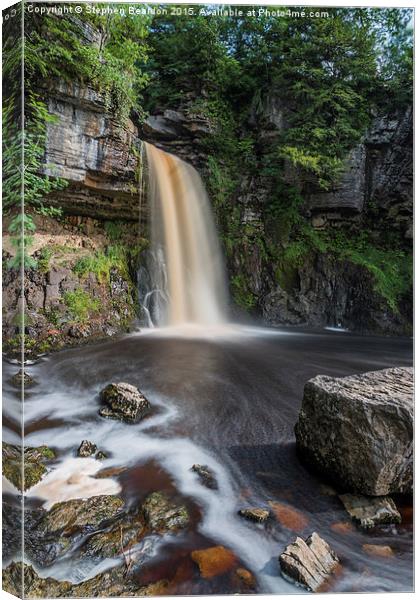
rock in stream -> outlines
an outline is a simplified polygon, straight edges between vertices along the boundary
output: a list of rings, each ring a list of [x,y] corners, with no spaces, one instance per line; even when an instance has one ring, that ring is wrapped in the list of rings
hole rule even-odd
[[[32,566],[19,562],[12,562],[3,572],[3,587],[7,592],[22,598],[22,578],[25,586],[24,592],[26,597],[33,598],[46,598],[69,597],[73,598],[133,596],[140,597],[147,596],[164,595],[169,584],[163,580],[146,585],[139,584],[134,575],[125,565],[114,568],[99,574],[89,580],[76,584],[66,581],[59,581],[50,577],[46,578],[40,577]]]
[[[413,486],[413,368],[400,367],[382,370],[340,378],[319,375],[306,383],[302,405],[295,431],[298,451],[301,457],[318,471],[340,484],[344,491],[354,492],[371,496],[383,496],[393,493],[411,493]]]
[[[388,497],[367,497],[358,495],[344,494],[339,496],[350,516],[364,529],[370,529],[378,525],[393,524],[397,524],[401,522],[401,516],[396,507],[392,498]]]
[[[238,511],[239,516],[251,521],[263,523],[268,519],[270,515],[270,511],[266,509],[260,508],[245,508],[247,509],[242,509]]]
[[[190,469],[197,474],[199,478],[201,483],[206,487],[213,490],[218,490],[218,484],[214,472],[206,465],[194,464]]]
[[[321,538],[315,531],[305,540],[299,537],[292,543],[288,545],[279,558],[280,567],[283,575],[313,592],[321,591],[326,585],[331,576],[339,564],[339,560],[326,541]]]
[[[144,396],[134,385],[122,382],[120,383],[112,383],[106,386],[102,391],[100,395],[102,402],[106,405],[99,410],[99,414],[104,417],[118,419],[130,423],[137,423],[149,413],[151,409],[149,401]]]
[[[175,531],[187,527],[189,523],[189,516],[187,508],[183,505],[178,504],[174,502],[163,492],[154,492],[146,498],[143,504],[143,512],[146,524],[152,532],[161,533],[168,531]]]
[[[97,449],[97,446],[93,443],[88,440],[83,440],[80,445],[78,449],[77,454],[79,457],[88,457],[92,456],[96,453]]]
[[[2,449],[2,471],[4,476],[19,490],[27,490],[39,482],[46,473],[48,461],[55,459],[55,452],[46,446],[32,447],[25,447],[22,454],[22,446],[14,445],[3,442]],[[24,469],[22,469],[22,457],[24,461]],[[22,481],[22,471],[24,471],[24,481]]]

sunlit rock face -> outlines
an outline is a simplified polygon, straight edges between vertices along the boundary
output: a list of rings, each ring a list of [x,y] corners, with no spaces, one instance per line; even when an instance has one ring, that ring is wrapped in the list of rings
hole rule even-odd
[[[44,162],[44,172],[49,175],[63,177],[69,184],[66,189],[51,196],[49,201],[62,207],[67,214],[87,215],[97,218],[116,218],[134,220],[138,219],[138,196],[136,180],[136,171],[139,160],[133,149],[138,140],[137,129],[131,120],[127,120],[122,127],[115,115],[108,113],[105,96],[91,87],[72,82],[57,80],[50,83],[47,93],[49,112],[56,117],[55,122],[47,124],[46,152]]]

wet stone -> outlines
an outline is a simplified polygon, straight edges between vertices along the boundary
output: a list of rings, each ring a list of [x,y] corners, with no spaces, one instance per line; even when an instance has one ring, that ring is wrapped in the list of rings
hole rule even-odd
[[[201,483],[206,487],[213,490],[218,490],[218,484],[214,472],[206,465],[194,464],[190,469],[197,474],[199,478]]]
[[[141,540],[146,530],[143,515],[140,513],[124,515],[119,521],[115,523],[105,531],[101,531],[89,537],[82,549],[82,555],[106,558],[112,558],[121,554],[125,554],[136,544]]]
[[[163,533],[169,531],[175,531],[187,527],[189,523],[189,515],[186,507],[172,502],[167,495],[161,492],[154,492],[147,497],[142,506],[146,524],[152,532]]]
[[[120,497],[103,495],[85,499],[75,499],[55,504],[49,511],[39,510],[37,517],[32,519],[32,524],[25,523],[26,530],[26,554],[33,564],[41,566],[47,566],[52,564],[79,543],[81,537],[109,527],[123,516],[124,502]]]
[[[237,578],[244,586],[250,590],[254,590],[256,586],[256,582],[255,578],[251,572],[246,569],[242,568],[238,568],[235,572],[235,574]]]
[[[237,562],[237,559],[233,552],[223,546],[217,546],[209,548],[191,552],[191,559],[199,566],[200,574],[204,579],[210,579],[231,570]]]
[[[23,454],[25,467],[24,470],[24,483],[22,480],[22,447],[3,442],[2,449],[2,471],[4,476],[19,490],[23,489],[26,490],[32,487],[41,480],[47,471],[46,463],[55,458],[55,452],[46,446],[32,447],[25,447]]]
[[[369,497],[358,495],[344,494],[339,497],[348,513],[363,529],[370,529],[378,525],[395,524],[401,523],[401,517],[392,498],[388,497]]]
[[[299,537],[292,543],[288,545],[279,558],[280,567],[283,575],[286,579],[290,579],[309,590],[313,592],[321,591],[326,585],[331,576],[339,564],[339,560],[326,541],[321,538],[315,531],[305,540]]]
[[[146,585],[141,585],[135,577],[135,570],[128,570],[125,565],[116,567],[97,575],[89,580],[76,584],[66,581],[59,581],[51,577],[45,578],[40,577],[32,566],[22,563],[12,562],[3,572],[3,586],[6,591],[16,596],[23,597],[22,582],[25,581],[25,597],[34,598],[49,598],[66,597],[73,598],[96,597],[137,597],[162,595],[167,594],[168,581],[162,580]]]
[[[309,520],[305,514],[297,509],[287,504],[281,502],[271,501],[269,503],[273,513],[278,522],[284,527],[296,532],[300,532],[309,526]]]
[[[99,414],[103,417],[117,419],[130,423],[137,423],[149,413],[151,409],[149,401],[143,395],[135,386],[123,382],[121,383],[111,383],[103,389],[100,395],[100,399],[106,405],[99,410]]]
[[[89,457],[93,455],[94,455],[97,450],[97,448],[95,444],[87,440],[83,440],[80,445],[78,449],[77,453],[79,457]]]
[[[248,508],[246,509],[242,509],[237,512],[242,517],[249,520],[261,523],[267,521],[271,513],[267,509],[259,508]]]
[[[33,378],[27,373],[21,369],[11,377],[11,383],[15,386],[19,388],[21,387],[23,382],[25,387],[28,386],[33,385],[35,382],[34,378]]]
[[[412,368],[397,367],[344,377],[316,376],[305,383],[303,400],[295,430],[297,446],[300,457],[310,466],[340,486],[343,491],[379,497],[394,493],[413,493],[413,401],[414,385]]]
[[[39,527],[40,531],[47,533],[60,532],[65,535],[69,535],[75,532],[96,528],[108,521],[114,519],[122,513],[124,506],[124,502],[119,496],[105,495],[91,497],[87,499],[75,499],[55,504],[46,514]]]
[[[375,556],[383,558],[389,558],[395,555],[392,549],[389,545],[365,544],[363,544],[362,548],[365,553]]]

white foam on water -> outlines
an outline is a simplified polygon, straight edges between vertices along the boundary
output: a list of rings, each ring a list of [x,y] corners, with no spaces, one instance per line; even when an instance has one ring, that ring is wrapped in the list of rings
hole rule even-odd
[[[67,458],[60,465],[45,476],[41,481],[26,492],[26,496],[31,497],[36,497],[45,500],[43,507],[48,510],[56,503],[78,498],[87,498],[99,495],[113,495],[118,494],[121,490],[119,483],[111,478],[103,478],[97,479],[93,477],[102,469],[102,463],[94,458]]]
[[[20,490],[13,485],[5,476],[2,476],[2,492],[3,494],[7,493],[16,496],[20,495]]]
[[[47,444],[65,451],[71,450],[75,452],[82,439],[89,439],[111,457],[101,461],[90,458],[65,458],[35,486],[28,491],[29,496],[43,498],[46,510],[57,502],[106,494],[117,494],[121,491],[119,483],[111,478],[94,478],[99,470],[114,466],[127,467],[144,464],[150,460],[157,461],[170,476],[181,493],[189,497],[202,508],[203,516],[198,528],[203,534],[232,549],[251,570],[256,573],[263,589],[272,592],[291,592],[294,588],[277,575],[273,576],[265,572],[265,567],[279,552],[278,544],[254,524],[250,525],[240,519],[237,515],[240,490],[232,481],[226,468],[209,452],[187,438],[168,434],[168,426],[178,418],[178,412],[164,396],[154,397],[153,404],[161,406],[161,412],[135,425],[128,425],[115,420],[99,419],[94,422],[84,421],[86,400],[74,394],[72,398],[73,421],[77,419],[77,426],[61,427],[34,432],[27,436],[27,445]],[[218,490],[210,490],[202,485],[196,473],[190,470],[194,463],[206,465],[214,472],[218,483]],[[43,401],[52,408],[56,407],[55,413],[58,418],[69,411],[68,403],[56,402],[61,392],[54,392],[43,397]],[[56,570],[52,570],[50,575],[66,579],[70,574],[66,561]],[[150,433],[151,428],[164,430],[168,437]],[[90,412],[95,414],[98,406],[90,404]],[[36,399],[28,401],[36,403]]]
[[[247,326],[231,323],[209,326],[203,326],[199,324],[191,323],[186,323],[178,325],[148,328],[143,328],[129,335],[133,336],[154,337],[169,339],[190,339],[213,340],[230,340],[234,341],[238,339],[242,341],[247,338],[274,336],[291,336],[308,335],[300,332],[285,331],[281,329],[264,327]]]

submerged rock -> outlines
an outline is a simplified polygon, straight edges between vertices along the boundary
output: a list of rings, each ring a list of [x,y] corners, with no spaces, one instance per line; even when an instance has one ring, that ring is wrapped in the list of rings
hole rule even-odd
[[[48,512],[40,508],[32,519],[32,523],[25,523],[25,548],[27,556],[35,565],[48,566],[71,549],[75,543],[79,543],[82,536],[89,534],[93,534],[97,531],[113,525],[123,516],[124,504],[122,499],[115,496],[103,495],[85,499],[75,499],[55,504]]]
[[[377,556],[383,558],[388,558],[394,556],[394,553],[392,549],[389,545],[365,544],[363,544],[362,548],[364,552],[370,555]]]
[[[206,579],[210,579],[231,570],[237,564],[237,559],[233,552],[223,546],[216,546],[210,548],[194,551],[191,554],[191,558],[198,566],[202,577]]]
[[[108,456],[104,451],[100,450],[96,453],[95,458],[98,460],[104,460],[109,457]]]
[[[378,525],[391,524],[397,524],[401,522],[401,516],[397,509],[393,500],[389,497],[368,497],[359,495],[345,494],[339,496],[350,516],[364,529],[369,529]]]
[[[94,455],[97,450],[97,448],[95,444],[87,440],[83,440],[80,445],[77,452],[78,456],[83,457],[89,457],[93,455]]]
[[[52,578],[41,578],[32,566],[19,562],[12,562],[3,572],[3,588],[8,592],[21,598],[24,592],[25,597],[49,598],[66,597],[79,598],[84,597],[153,596],[167,593],[168,583],[163,580],[145,586],[141,585],[125,566],[120,566],[101,573],[90,579],[78,584],[73,584],[68,581],[59,581]],[[25,589],[21,590],[23,581]]]
[[[270,513],[267,509],[257,508],[249,508],[245,509],[242,509],[237,512],[240,516],[252,521],[261,522],[265,522],[270,517]]]
[[[105,531],[101,531],[89,537],[85,544],[83,545],[82,550],[83,555],[106,558],[111,558],[121,554],[125,554],[135,545],[141,540],[146,530],[143,516],[140,512],[125,515]]]
[[[96,480],[97,479],[102,479],[106,478],[115,477],[121,474],[122,473],[127,471],[127,467],[123,466],[118,466],[114,467],[110,467],[102,469],[95,475]]]
[[[320,591],[327,583],[330,577],[339,564],[339,560],[326,541],[321,538],[315,531],[305,541],[298,536],[294,543],[289,544],[279,558],[280,566],[282,574],[313,592]]]
[[[3,442],[2,449],[2,470],[3,474],[17,489],[26,491],[40,481],[47,471],[46,463],[55,458],[55,452],[46,446],[32,447],[27,447],[23,449],[24,469],[22,469],[22,447]],[[22,471],[24,471],[24,483],[22,480]]]
[[[191,468],[192,471],[196,473],[199,477],[201,483],[206,487],[214,490],[218,489],[218,484],[214,472],[206,465],[194,464]]]
[[[167,495],[161,492],[154,492],[147,497],[142,506],[144,518],[147,526],[154,532],[162,533],[182,529],[188,526],[189,522],[189,516],[187,508],[183,505],[178,505],[172,502]]]
[[[25,387],[30,385],[34,385],[35,381],[27,372],[22,369],[19,370],[19,371],[14,374],[11,378],[11,383],[15,386],[19,388],[21,387],[23,382]]]
[[[318,376],[306,382],[302,405],[295,431],[298,450],[303,459],[323,474],[327,475],[348,491],[374,496],[382,496],[391,493],[410,493],[413,486],[413,368],[389,368],[388,369],[340,378]]]
[[[254,576],[251,572],[243,568],[239,568],[235,570],[235,575],[238,581],[249,591],[254,590],[256,586],[256,581]]]
[[[103,389],[100,395],[101,400],[107,405],[99,410],[99,414],[104,417],[118,419],[131,423],[136,423],[149,413],[151,408],[149,402],[137,388],[127,383],[122,382],[120,383],[111,383]]]
[[[309,521],[307,517],[304,513],[289,505],[281,502],[270,501],[269,503],[275,517],[282,526],[287,528],[296,532],[300,532],[306,528],[309,524]]]

